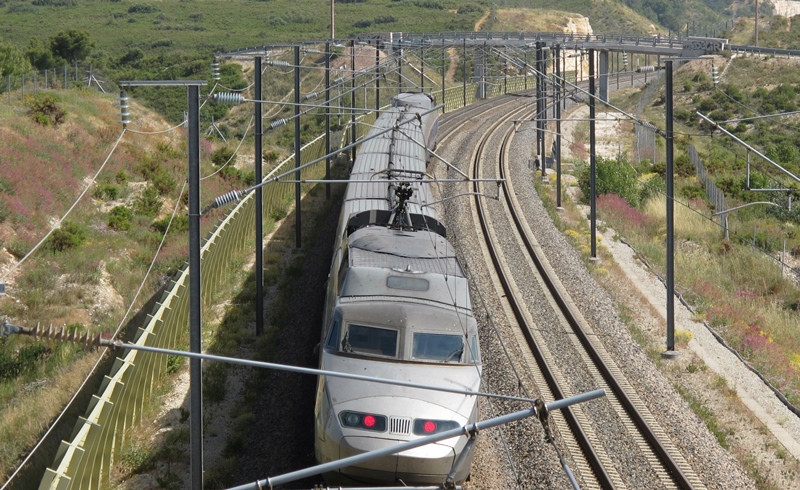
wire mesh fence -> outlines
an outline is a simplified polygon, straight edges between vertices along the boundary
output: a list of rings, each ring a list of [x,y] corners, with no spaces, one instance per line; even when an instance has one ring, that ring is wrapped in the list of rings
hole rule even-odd
[[[10,104],[24,102],[26,96],[44,90],[61,90],[82,87],[93,88],[105,93],[113,93],[119,90],[118,86],[104,75],[102,71],[96,69],[91,65],[84,65],[78,64],[70,65],[66,64],[60,67],[17,75],[7,75],[4,80],[0,81],[0,101]]]

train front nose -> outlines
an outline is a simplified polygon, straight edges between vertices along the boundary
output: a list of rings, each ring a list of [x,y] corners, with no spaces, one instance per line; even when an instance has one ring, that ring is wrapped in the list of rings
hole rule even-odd
[[[359,480],[389,482],[402,481],[406,484],[438,485],[442,483],[455,461],[455,452],[453,447],[435,443],[425,446],[370,460],[342,469],[342,473]],[[398,440],[377,439],[372,437],[345,436],[340,446],[340,458],[352,456],[379,449],[402,442]]]

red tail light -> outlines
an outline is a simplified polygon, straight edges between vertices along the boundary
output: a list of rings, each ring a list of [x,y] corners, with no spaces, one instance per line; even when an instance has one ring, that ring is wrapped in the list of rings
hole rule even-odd
[[[387,416],[359,412],[351,411],[344,411],[339,414],[339,420],[343,427],[354,428],[382,432],[386,431],[387,423]]]
[[[423,419],[415,419],[413,425],[413,433],[416,435],[429,435],[453,429],[460,427],[460,424],[454,421]]]

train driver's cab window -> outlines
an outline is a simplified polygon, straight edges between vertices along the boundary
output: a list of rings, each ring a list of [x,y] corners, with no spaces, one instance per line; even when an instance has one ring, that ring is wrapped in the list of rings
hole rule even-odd
[[[464,345],[462,336],[456,335],[425,333],[418,332],[413,334],[413,340],[412,357],[419,360],[449,362],[461,362],[464,351]]]
[[[349,269],[349,256],[348,251],[349,250],[345,249],[340,267],[338,273],[337,279],[338,283],[337,282],[338,293],[341,294],[343,287],[344,281],[347,273]]]
[[[341,343],[341,351],[374,355],[393,357],[397,357],[398,343],[398,331],[390,329],[354,324],[349,324]]]

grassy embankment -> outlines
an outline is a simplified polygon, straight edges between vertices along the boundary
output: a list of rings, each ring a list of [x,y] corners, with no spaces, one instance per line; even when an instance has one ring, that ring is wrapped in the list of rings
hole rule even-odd
[[[797,268],[800,246],[797,208],[786,209],[787,192],[752,192],[747,190],[745,151],[724,136],[709,138],[708,128],[699,123],[694,111],[699,110],[717,120],[790,110],[798,100],[798,94],[787,84],[800,74],[800,64],[757,58],[728,59],[716,58],[721,69],[730,62],[719,90],[707,81],[708,62],[698,61],[676,71],[675,224],[675,288],[695,309],[699,318],[704,320],[793,403],[800,403],[800,292],[797,281],[782,273],[779,262],[785,241],[788,260]],[[663,193],[655,193],[633,204],[615,196],[599,196],[597,216],[630,244],[663,276],[666,268],[665,231],[666,207]],[[797,117],[791,116],[727,125],[741,137],[760,148],[796,175],[800,172],[795,158]],[[708,219],[715,210],[707,200],[685,153],[688,144],[694,144],[716,183],[726,194],[729,208],[751,202],[770,200],[784,207],[755,205],[730,213],[730,240],[725,240],[719,221]],[[764,162],[754,161],[750,179],[752,188],[778,187],[777,182],[792,186],[791,179],[779,179],[780,173]],[[653,166],[647,161],[634,165],[640,183],[653,179],[663,179],[663,159],[660,164]],[[663,88],[644,116],[663,129]],[[617,105],[632,111],[639,96],[628,93],[612,100]],[[569,232],[588,254],[587,229],[579,228]],[[579,172],[585,169],[585,162],[575,162]],[[634,143],[626,142],[627,149],[635,147]],[[658,349],[651,350],[657,358]]]

